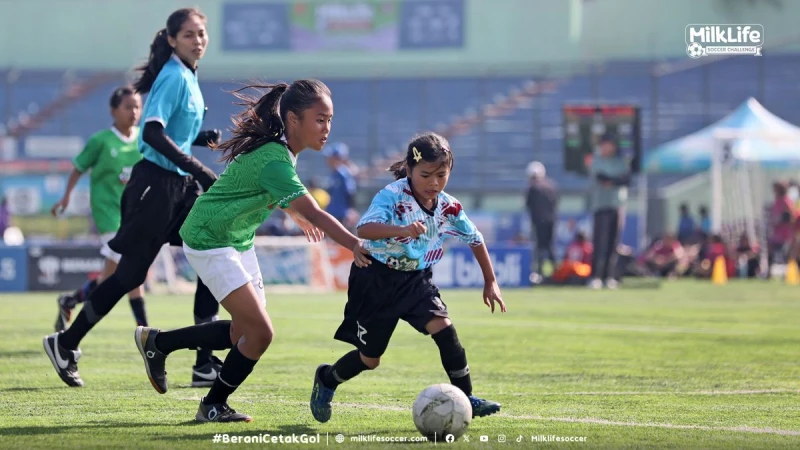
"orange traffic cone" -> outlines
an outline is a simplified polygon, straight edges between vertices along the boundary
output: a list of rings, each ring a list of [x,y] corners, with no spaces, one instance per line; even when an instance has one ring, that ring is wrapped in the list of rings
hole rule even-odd
[[[796,285],[800,284],[800,271],[796,260],[793,258],[789,260],[786,266],[785,281],[787,285]]]
[[[712,283],[716,285],[721,285],[726,284],[728,279],[727,274],[727,268],[725,262],[725,258],[722,256],[718,256],[714,261],[712,270],[711,279]]]

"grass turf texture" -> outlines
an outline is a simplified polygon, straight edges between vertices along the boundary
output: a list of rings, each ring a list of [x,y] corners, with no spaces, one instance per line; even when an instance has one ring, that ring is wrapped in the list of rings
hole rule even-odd
[[[467,432],[471,442],[458,441],[459,447],[656,448],[797,448],[800,444],[800,332],[800,288],[760,282],[740,282],[721,287],[695,282],[674,282],[655,290],[589,291],[585,289],[505,290],[509,313],[491,315],[476,291],[447,291],[443,293],[469,359],[475,394],[503,403],[501,414],[475,419]],[[359,443],[350,439],[359,435],[417,437],[409,411],[417,394],[428,385],[446,381],[434,342],[401,323],[379,368],[341,386],[335,396],[333,420],[323,425],[314,421],[307,406],[314,370],[320,362],[331,363],[351,348],[331,339],[341,317],[345,295],[269,295],[268,307],[276,329],[276,340],[244,384],[231,399],[231,406],[256,418],[251,424],[195,424],[193,420],[200,397],[208,390],[188,387],[195,352],[179,351],[168,358],[170,392],[160,396],[150,386],[133,339],[134,323],[125,298],[83,342],[79,369],[87,386],[69,389],[58,379],[42,347],[41,338],[51,332],[56,312],[54,294],[1,294],[0,303],[0,448],[211,448],[214,434],[227,432],[229,436],[309,434],[321,436],[321,445],[392,448],[399,444]],[[188,325],[192,319],[192,300],[189,296],[150,297],[146,301],[152,326],[170,328]],[[532,436],[580,436],[587,442],[531,442]],[[337,433],[345,434],[345,445],[335,442]],[[498,436],[505,435],[507,443],[498,443]],[[489,443],[480,442],[480,435],[488,436]]]

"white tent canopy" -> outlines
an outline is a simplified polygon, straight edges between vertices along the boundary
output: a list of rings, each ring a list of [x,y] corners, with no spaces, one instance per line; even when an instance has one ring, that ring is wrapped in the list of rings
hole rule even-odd
[[[647,173],[682,173],[703,171],[711,168],[716,150],[726,142],[731,156],[735,160],[757,161],[767,167],[785,167],[789,165],[800,165],[800,127],[791,124],[768,111],[755,98],[750,98],[729,114],[717,122],[696,132],[675,140],[665,143],[654,149],[646,156],[644,166]]]

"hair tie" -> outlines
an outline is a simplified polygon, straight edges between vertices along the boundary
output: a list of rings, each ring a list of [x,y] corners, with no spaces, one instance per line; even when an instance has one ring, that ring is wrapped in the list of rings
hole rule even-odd
[[[413,158],[417,163],[421,161],[419,160],[422,160],[422,156],[421,154],[416,147],[414,147],[412,148]]]

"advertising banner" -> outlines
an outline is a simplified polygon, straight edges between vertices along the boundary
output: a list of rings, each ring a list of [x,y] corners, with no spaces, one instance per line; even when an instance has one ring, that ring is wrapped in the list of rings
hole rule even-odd
[[[483,288],[484,280],[480,266],[474,257],[470,248],[458,246],[446,249],[442,260],[433,267],[434,283],[441,288]],[[530,285],[531,249],[527,246],[497,246],[489,247],[489,252],[495,271],[498,284],[501,288],[508,287],[522,287]]]
[[[7,247],[0,244],[0,292],[24,292],[27,288],[27,250],[23,247]]]
[[[99,252],[99,248],[87,247],[59,246],[34,246],[28,248],[27,274],[28,278],[28,291],[69,291],[81,286],[90,275],[94,276],[102,272],[106,260]]]

